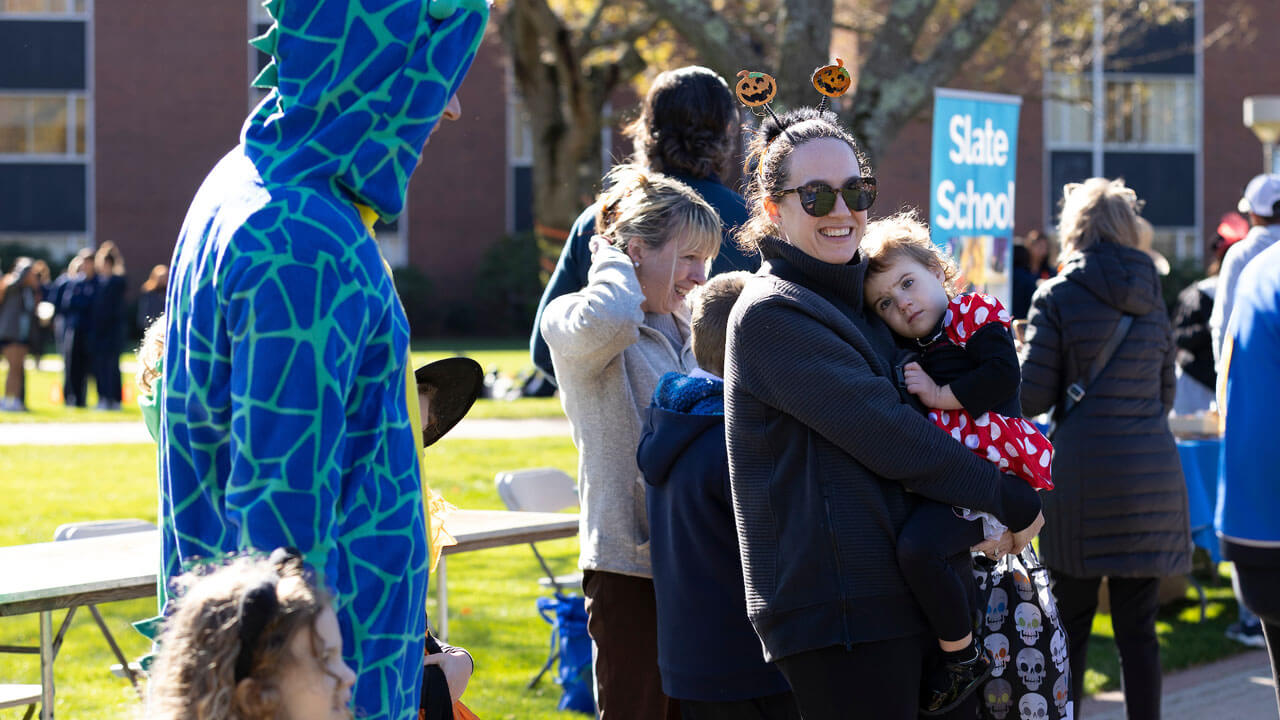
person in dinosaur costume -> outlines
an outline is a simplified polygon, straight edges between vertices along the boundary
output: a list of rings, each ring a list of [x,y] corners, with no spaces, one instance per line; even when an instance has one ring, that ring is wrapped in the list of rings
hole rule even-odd
[[[407,186],[429,135],[449,106],[477,51],[490,12],[486,0],[269,0],[264,4],[275,24],[252,44],[273,58],[254,83],[272,89],[243,125],[240,143],[215,166],[194,197],[172,256],[160,398],[160,499],[165,581],[200,560],[240,551],[296,547],[334,595],[346,661],[357,672],[353,703],[363,717],[396,720],[416,718],[422,678],[427,580],[432,553],[426,530],[416,385],[409,369],[409,324],[371,230],[375,219],[394,220],[404,208]]]

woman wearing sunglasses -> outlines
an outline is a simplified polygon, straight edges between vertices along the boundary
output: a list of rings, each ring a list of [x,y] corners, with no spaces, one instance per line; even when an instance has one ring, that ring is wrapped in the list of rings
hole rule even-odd
[[[930,644],[923,616],[898,569],[895,540],[914,503],[913,492],[945,503],[988,511],[1028,541],[1041,524],[1039,499],[1029,485],[979,458],[906,403],[893,378],[897,352],[891,332],[862,301],[867,262],[858,251],[877,184],[851,135],[829,114],[803,108],[766,121],[752,143],[748,222],[739,234],[739,241],[762,252],[762,271],[747,282],[731,321],[726,369],[728,446],[749,613],[769,659],[776,662],[791,684],[805,720],[848,717],[917,718],[920,679]]]

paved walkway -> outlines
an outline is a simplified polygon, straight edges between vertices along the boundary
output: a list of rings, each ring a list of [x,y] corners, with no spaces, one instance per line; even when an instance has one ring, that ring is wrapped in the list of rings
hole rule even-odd
[[[1274,720],[1278,717],[1276,693],[1266,652],[1256,650],[1211,664],[1165,675],[1163,685],[1162,720]],[[1086,699],[1078,715],[1085,720],[1125,720],[1122,692],[1112,690]]]
[[[87,423],[22,423],[0,424],[0,446],[11,445],[84,445],[107,444],[147,444],[153,441],[140,421]],[[515,439],[552,436],[568,437],[570,433],[568,420],[562,419],[530,419],[512,420],[490,419],[465,419],[449,433],[449,438],[490,439]]]

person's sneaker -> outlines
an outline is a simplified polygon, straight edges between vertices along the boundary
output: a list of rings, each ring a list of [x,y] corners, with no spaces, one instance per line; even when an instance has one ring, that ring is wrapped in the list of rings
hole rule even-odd
[[[1246,625],[1239,622],[1229,625],[1225,632],[1226,637],[1247,646],[1255,648],[1266,648],[1266,643],[1260,622]]]
[[[976,640],[969,650],[971,654],[968,660],[954,661],[942,660],[932,672],[927,674],[925,683],[921,690],[919,714],[923,716],[937,716],[951,712],[973,692],[992,673],[992,664]]]

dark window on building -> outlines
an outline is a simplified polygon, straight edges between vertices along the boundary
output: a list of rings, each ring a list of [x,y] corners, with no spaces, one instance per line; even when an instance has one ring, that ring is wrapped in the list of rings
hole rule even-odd
[[[1192,227],[1196,225],[1195,208],[1196,186],[1194,153],[1113,153],[1104,153],[1104,176],[1111,178],[1124,178],[1126,183],[1145,203],[1141,215],[1155,226]]]
[[[512,167],[512,171],[514,179],[514,232],[532,231],[534,226],[533,203],[533,167],[525,165]]]
[[[272,58],[265,53],[255,50],[256,68],[255,77],[259,73],[271,62]],[[265,22],[260,22],[255,25],[255,32],[253,37],[259,37],[265,34],[271,27],[273,23]]]
[[[77,233],[86,231],[86,165],[82,163],[56,164],[34,163],[0,163],[0,232],[14,233],[27,232],[60,232]]]
[[[0,20],[0,88],[7,90],[39,89],[43,90],[82,89],[86,88],[86,26],[84,22],[64,21]]]
[[[1092,155],[1088,152],[1055,151],[1050,153],[1050,193],[1049,218],[1055,225],[1060,212],[1063,193],[1063,186],[1067,183],[1082,181],[1092,176]]]
[[[1105,66],[1107,72],[1141,73],[1148,74],[1195,74],[1195,41],[1194,20],[1189,19],[1158,26],[1149,26],[1144,30],[1138,27],[1126,33],[1127,37],[1116,50],[1108,55]]]

